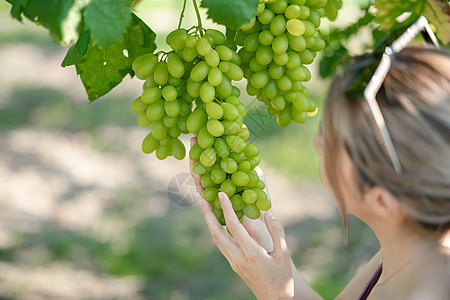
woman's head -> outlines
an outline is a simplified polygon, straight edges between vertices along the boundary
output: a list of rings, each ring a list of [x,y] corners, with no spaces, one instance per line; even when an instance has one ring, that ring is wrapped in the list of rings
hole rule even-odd
[[[410,218],[427,227],[445,229],[450,228],[450,54],[446,51],[425,47],[408,47],[392,57],[391,67],[376,97],[384,118],[402,167],[402,171],[397,173],[377,139],[375,125],[362,97],[350,99],[344,95],[354,75],[354,67],[350,66],[337,76],[330,88],[323,115],[322,128],[325,150],[324,165],[330,186],[345,217],[345,204],[341,187],[338,182],[339,175],[337,166],[343,150],[350,157],[356,172],[356,179],[360,193],[371,187],[382,186],[398,199],[400,206]]]

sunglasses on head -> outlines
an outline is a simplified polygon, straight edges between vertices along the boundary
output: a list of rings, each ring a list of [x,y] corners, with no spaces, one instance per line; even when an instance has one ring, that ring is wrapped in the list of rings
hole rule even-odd
[[[375,124],[376,137],[383,150],[397,173],[401,173],[402,169],[384,118],[378,103],[376,97],[391,66],[391,57],[402,50],[421,32],[426,42],[434,45],[439,48],[438,42],[428,22],[423,15],[419,19],[405,30],[404,29],[399,37],[397,32],[385,38],[375,49],[371,54],[363,57],[356,65],[359,70],[349,85],[346,92],[347,96],[357,98],[362,94],[364,95],[365,105],[364,109],[370,113]],[[373,74],[365,87],[364,83],[368,81],[363,78],[369,78],[370,74]],[[389,46],[384,46],[389,42]]]

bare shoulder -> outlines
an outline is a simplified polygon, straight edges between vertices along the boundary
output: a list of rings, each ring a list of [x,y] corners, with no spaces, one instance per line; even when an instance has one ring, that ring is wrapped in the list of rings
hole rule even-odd
[[[366,284],[370,279],[377,269],[382,261],[381,250],[374,255],[371,259],[358,273],[349,283],[339,295],[334,299],[337,300],[350,299],[354,299],[358,297],[362,291]]]

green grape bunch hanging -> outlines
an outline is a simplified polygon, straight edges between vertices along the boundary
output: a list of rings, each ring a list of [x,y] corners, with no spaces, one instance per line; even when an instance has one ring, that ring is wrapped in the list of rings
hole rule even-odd
[[[317,29],[321,22],[321,17],[326,15],[334,18],[339,5],[338,0],[290,0],[277,0],[259,4],[256,17],[252,19],[250,23],[243,25],[237,33],[235,39],[236,44],[242,47],[238,52],[241,57],[241,67],[244,72],[244,76],[248,81],[246,88],[248,94],[254,96],[266,104],[268,114],[277,115],[277,123],[283,128],[293,121],[300,123],[306,122],[308,116],[314,116],[317,112],[317,107],[314,101],[309,98],[309,91],[302,83],[311,80],[311,74],[306,66],[313,62],[317,53],[325,47],[325,43],[318,35]]]
[[[258,218],[261,210],[266,211],[271,205],[264,190],[265,186],[254,169],[260,164],[259,149],[255,144],[248,142],[250,132],[243,122],[243,118],[248,111],[239,99],[240,91],[231,81],[240,81],[243,77],[243,72],[240,67],[241,59],[223,33],[214,29],[205,30],[199,26],[187,30],[183,28],[176,29],[167,36],[166,41],[172,51],[145,54],[134,61],[133,68],[137,77],[145,81],[142,95],[133,101],[132,110],[138,114],[138,124],[145,127],[151,126],[151,132],[143,139],[142,148],[145,153],[156,152],[157,159],[164,159],[171,155],[178,159],[183,159],[186,154],[185,147],[179,139],[180,134],[195,133],[198,143],[189,150],[189,157],[194,161],[193,172],[202,175],[201,183],[204,188],[202,197],[211,203],[216,216],[221,223],[225,223],[218,195],[219,191],[225,192],[230,198],[237,216],[241,221],[244,215],[253,219]]]
[[[172,156],[180,160],[186,157],[186,148],[179,138],[183,134],[194,134],[198,142],[189,151],[189,158],[194,161],[193,172],[202,176],[203,198],[211,203],[214,212],[221,225],[225,222],[218,195],[219,191],[226,193],[230,199],[237,216],[242,221],[244,216],[255,219],[272,206],[264,190],[265,185],[254,169],[260,164],[259,149],[254,143],[248,142],[250,133],[243,121],[248,109],[240,100],[240,90],[232,83],[247,78],[247,92],[265,103],[269,113],[278,115],[277,123],[284,127],[292,121],[302,123],[317,111],[316,105],[309,97],[309,91],[301,84],[310,79],[311,74],[305,66],[313,61],[316,53],[324,47],[324,42],[315,34],[321,18],[326,14],[326,0],[276,0],[259,4],[257,17],[227,38],[220,30],[203,28],[196,1],[192,0],[199,24],[188,29],[181,27],[186,0],[183,7],[178,28],[167,35],[166,42],[172,51],[145,54],[134,60],[132,67],[138,79],[145,80],[142,94],[133,101],[131,108],[138,116],[137,121],[140,126],[152,128],[142,142],[143,153],[155,153],[159,160]],[[237,46],[243,47],[236,53]]]

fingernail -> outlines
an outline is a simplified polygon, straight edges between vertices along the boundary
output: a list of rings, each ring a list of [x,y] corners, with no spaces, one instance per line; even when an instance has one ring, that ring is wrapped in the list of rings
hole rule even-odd
[[[266,212],[267,217],[271,220],[275,220],[276,218],[273,213],[272,210],[270,210]]]
[[[227,195],[223,192],[220,192],[218,193],[219,199],[221,203],[226,200]]]

